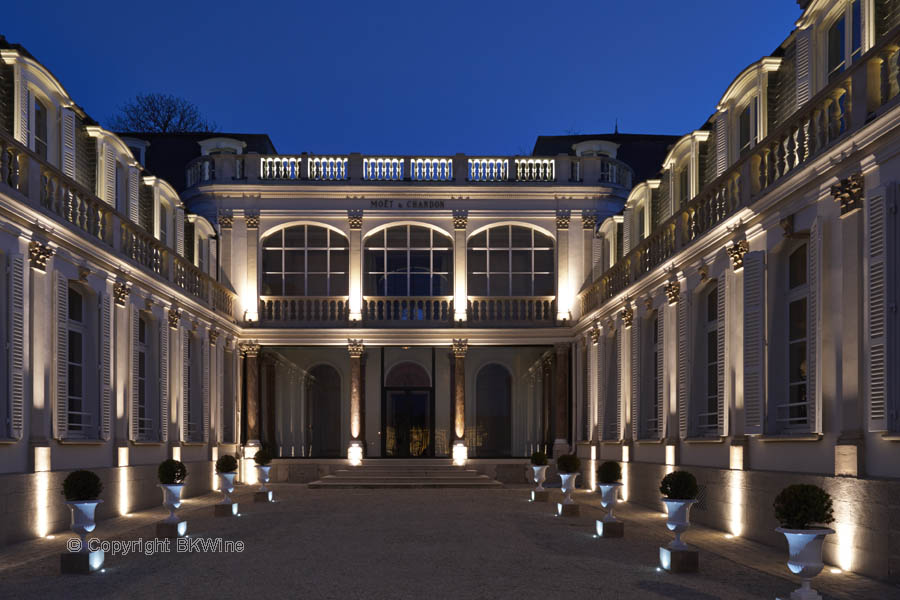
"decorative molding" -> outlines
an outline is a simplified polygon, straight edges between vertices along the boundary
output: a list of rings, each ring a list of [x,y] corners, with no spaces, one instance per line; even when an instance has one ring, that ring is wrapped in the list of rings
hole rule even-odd
[[[864,192],[864,179],[862,173],[855,173],[831,187],[831,194],[835,200],[840,202],[841,210],[841,217],[862,207]]]
[[[743,257],[749,250],[749,243],[745,240],[739,240],[726,247],[726,252],[731,260],[734,271],[738,271],[743,268]]]
[[[600,330],[598,326],[598,322],[595,320],[589,332],[592,345],[598,345],[599,341],[600,334]]]
[[[626,299],[624,306],[621,311],[620,314],[625,328],[630,328],[632,325],[634,317],[634,310],[631,304],[630,300]]]
[[[665,293],[667,300],[670,305],[676,304],[678,302],[680,294],[680,285],[679,281],[675,280],[671,280],[665,284]]]
[[[464,230],[467,228],[468,216],[468,210],[464,209],[453,209],[453,226],[455,230]]]
[[[653,309],[653,304],[654,300],[652,296],[648,295],[647,296],[643,298],[644,305],[647,311],[652,311]]]
[[[706,262],[701,260],[700,264],[698,267],[698,272],[702,281],[708,280],[709,274],[709,266]]]
[[[363,218],[363,209],[348,209],[347,212],[349,228],[352,230],[359,230],[362,228]]]
[[[211,346],[215,346],[221,330],[214,328],[210,328],[209,333],[208,331],[209,342]]]
[[[351,358],[361,358],[365,352],[365,347],[363,339],[348,339],[347,341],[348,343],[347,348]]]
[[[454,338],[452,341],[452,347],[451,345],[452,352],[455,358],[464,358],[467,352],[468,348],[468,339],[460,338]]]
[[[260,349],[260,345],[254,342],[244,342],[239,345],[239,347],[241,354],[244,358],[255,358],[259,355]]]
[[[91,269],[88,267],[83,265],[78,267],[78,277],[79,281],[87,283],[86,282],[91,273]]]
[[[794,226],[794,215],[792,214],[785,217],[778,222],[781,227],[785,238],[789,238],[793,237],[795,231]]]
[[[32,240],[29,244],[30,267],[34,269],[42,272],[46,270],[46,261],[56,252],[49,245],[35,240]]]
[[[233,225],[233,214],[231,210],[227,209],[219,209],[217,217],[218,223],[221,229],[231,229]]]
[[[582,213],[582,221],[583,229],[587,230],[591,230],[595,229],[597,222],[597,215],[595,211],[584,210]]]
[[[245,211],[245,215],[246,225],[248,229],[258,229],[260,216],[259,215],[259,211]]]
[[[113,287],[113,293],[115,304],[119,306],[125,306],[130,292],[130,290],[127,284],[123,282],[116,282]]]
[[[571,211],[567,209],[558,209],[556,212],[556,223],[557,229],[563,230],[567,230],[569,228],[571,213]]]
[[[168,324],[170,329],[177,330],[179,321],[181,316],[180,311],[176,307],[172,307],[169,311],[168,316]]]

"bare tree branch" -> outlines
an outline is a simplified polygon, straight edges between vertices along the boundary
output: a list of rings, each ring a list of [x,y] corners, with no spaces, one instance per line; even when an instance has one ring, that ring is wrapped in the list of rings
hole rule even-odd
[[[108,127],[115,131],[171,133],[188,132],[211,132],[217,129],[216,123],[205,119],[196,105],[185,99],[168,94],[150,93],[139,94],[119,108],[119,113],[108,119]]]

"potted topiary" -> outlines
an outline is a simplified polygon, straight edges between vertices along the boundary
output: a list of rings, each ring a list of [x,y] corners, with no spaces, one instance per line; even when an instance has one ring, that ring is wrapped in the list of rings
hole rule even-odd
[[[677,572],[689,572],[696,571],[698,567],[698,556],[696,551],[690,548],[681,539],[681,535],[690,526],[689,515],[691,507],[697,502],[696,498],[699,491],[696,479],[693,474],[687,471],[674,471],[663,478],[660,485],[660,492],[665,496],[662,500],[667,510],[667,528],[675,533],[675,538],[668,546],[660,548],[660,562],[664,569]]]
[[[272,502],[272,491],[267,489],[266,485],[269,481],[269,475],[271,467],[269,465],[272,459],[272,455],[268,449],[264,447],[257,451],[254,457],[259,481],[261,485],[260,489],[254,495],[254,502]]]
[[[215,465],[216,471],[218,475],[221,489],[224,497],[222,501],[215,505],[214,512],[216,516],[232,516],[237,514],[238,510],[238,504],[232,501],[230,495],[234,490],[234,481],[238,465],[237,459],[233,456],[227,454],[218,458]]]
[[[833,522],[833,508],[831,496],[820,487],[809,484],[794,484],[783,489],[774,500],[775,517],[782,525],[775,530],[784,534],[789,544],[789,560],[787,564],[791,572],[801,577],[802,585],[790,595],[792,599],[802,600],[820,598],[819,594],[811,588],[810,581],[823,569],[822,550],[825,536],[836,533],[833,529],[823,526]]]
[[[618,497],[618,492],[621,487],[622,469],[618,462],[612,461],[606,461],[599,466],[597,472],[597,479],[601,494],[601,505],[608,511],[602,520],[596,520],[597,534],[601,537],[621,537],[624,532],[623,523],[614,517],[613,513]]]
[[[175,512],[181,505],[181,497],[187,472],[186,466],[180,461],[171,458],[159,463],[158,471],[159,486],[163,493],[163,504],[169,511],[169,516],[161,522],[157,523],[157,538],[173,538],[182,537],[186,534],[187,522],[181,521]]]
[[[563,502],[558,504],[558,514],[562,516],[576,516],[580,513],[578,507],[573,498],[573,494],[581,463],[580,459],[575,455],[565,454],[557,457],[557,468],[561,477],[563,497]]]
[[[534,451],[531,456],[531,462],[533,473],[533,480],[536,486],[532,493],[532,501],[546,501],[548,497],[548,493],[542,485],[546,478],[546,473],[548,466],[548,459],[545,453],[540,451]]]
[[[89,573],[97,570],[102,566],[104,559],[104,550],[90,551],[86,538],[87,533],[93,532],[96,526],[95,517],[96,508],[102,501],[99,497],[103,489],[102,481],[94,472],[86,470],[77,470],[72,472],[64,479],[62,492],[72,515],[72,530],[80,537],[80,544],[75,552],[69,544],[70,552],[61,555],[61,572],[66,573]]]

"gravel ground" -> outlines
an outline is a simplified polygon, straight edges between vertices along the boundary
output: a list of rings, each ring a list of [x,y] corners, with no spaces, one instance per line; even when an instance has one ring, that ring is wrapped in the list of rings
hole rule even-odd
[[[241,518],[214,519],[207,498],[184,511],[192,537],[243,541],[243,553],[176,553],[107,555],[105,573],[88,576],[59,576],[59,553],[65,545],[65,536],[40,541],[42,550],[24,563],[11,567],[10,546],[0,554],[0,598],[231,598],[244,597],[301,598],[438,598],[469,599],[506,598],[679,599],[692,600],[776,598],[796,587],[790,581],[758,571],[708,552],[701,552],[700,574],[676,575],[657,571],[658,545],[668,537],[662,522],[628,523],[625,540],[602,540],[593,538],[593,521],[600,513],[587,506],[580,518],[562,519],[552,516],[553,504],[529,504],[526,489],[475,490],[312,490],[300,485],[274,486],[279,503],[253,505],[244,494]],[[148,514],[133,526],[119,529],[111,537],[128,540],[153,538],[155,514]],[[103,540],[104,526],[101,522],[96,533]]]

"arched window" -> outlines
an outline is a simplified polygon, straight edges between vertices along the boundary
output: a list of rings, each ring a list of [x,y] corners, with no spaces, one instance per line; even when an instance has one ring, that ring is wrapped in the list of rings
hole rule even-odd
[[[309,373],[310,377],[308,391],[308,426],[310,430],[310,457],[339,457],[342,451],[341,446],[341,377],[337,370],[329,365],[321,364],[310,369]]]
[[[475,296],[552,296],[555,292],[553,239],[532,228],[513,225],[501,225],[481,232],[471,237],[468,243],[468,294]]]
[[[478,373],[476,380],[476,428],[475,441],[476,455],[480,457],[498,457],[511,455],[511,392],[512,382],[510,372],[500,364],[493,363],[485,366]]]
[[[324,227],[309,225],[299,225],[278,231],[264,238],[262,245],[262,263],[263,269],[261,296],[345,296],[348,292],[348,276],[349,254],[347,238],[339,233]]]
[[[366,274],[364,286],[364,296],[444,296],[452,294],[452,241],[449,236],[427,227],[411,225],[402,225],[385,229],[368,237],[365,242],[365,264]]]

